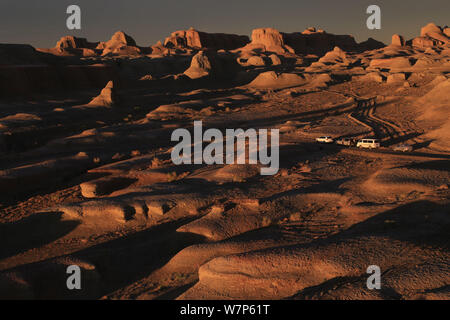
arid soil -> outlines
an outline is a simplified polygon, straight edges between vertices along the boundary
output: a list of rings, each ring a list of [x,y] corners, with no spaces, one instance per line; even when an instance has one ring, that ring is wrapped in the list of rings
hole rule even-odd
[[[192,30],[174,32],[164,43],[140,48],[130,36],[118,31],[109,41],[95,43],[72,37],[62,38],[53,49],[37,49],[22,45],[0,45],[0,298],[38,299],[450,299],[450,281],[450,30],[430,24],[422,29],[419,37],[407,41],[395,34],[391,45],[384,45],[372,39],[358,45],[351,36],[338,36],[310,28],[300,33],[285,34],[273,29],[256,29],[251,37],[203,33]],[[171,133],[177,128],[192,129],[194,120],[202,120],[204,128],[280,129],[280,171],[272,176],[259,175],[260,165],[173,165],[171,158]],[[369,150],[315,142],[315,138],[326,135],[337,138],[380,138],[380,149]],[[82,268],[82,290],[66,289],[67,266],[75,264]],[[382,290],[369,290],[366,285],[368,265],[381,267]],[[414,149],[406,153],[394,150],[400,144],[408,144]]]

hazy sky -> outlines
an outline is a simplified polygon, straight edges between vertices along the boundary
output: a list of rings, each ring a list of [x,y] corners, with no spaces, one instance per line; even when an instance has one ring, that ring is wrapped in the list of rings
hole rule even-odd
[[[348,0],[217,0],[128,0],[124,1],[100,0],[0,0],[0,43],[29,43],[36,47],[53,47],[60,37],[66,35],[86,37],[91,41],[107,41],[115,31],[122,30],[130,35],[142,46],[148,46],[162,40],[174,31],[193,27],[201,31],[243,34],[250,35],[252,29],[263,27],[273,27],[281,31],[288,32],[302,31],[309,26],[319,27],[330,33],[341,34],[351,34],[360,42],[371,37],[389,44],[393,33],[402,34],[408,39],[419,35],[421,27],[430,22],[443,26],[450,24],[450,0],[389,0],[382,1]],[[71,31],[66,28],[66,7],[71,4],[80,5],[82,12],[82,30]],[[366,8],[371,4],[380,5],[382,12],[382,30],[368,30],[366,26],[367,15]]]

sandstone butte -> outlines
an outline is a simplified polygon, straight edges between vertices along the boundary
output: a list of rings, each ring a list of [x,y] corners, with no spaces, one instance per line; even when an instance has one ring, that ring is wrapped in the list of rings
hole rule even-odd
[[[249,39],[247,36],[221,33],[211,33],[201,32],[191,28],[188,30],[184,30],[173,32],[164,42],[164,46],[169,47],[194,48],[204,48],[220,50],[220,49],[231,50],[242,47],[249,43]]]

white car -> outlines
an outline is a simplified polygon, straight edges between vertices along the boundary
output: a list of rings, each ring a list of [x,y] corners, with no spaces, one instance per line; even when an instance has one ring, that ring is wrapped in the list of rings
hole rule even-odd
[[[377,139],[362,139],[357,142],[357,147],[360,148],[364,148],[373,149],[378,148],[381,146],[379,140]]]
[[[340,139],[339,139],[335,142],[339,145],[347,146],[351,146],[354,145],[354,140],[350,138],[342,138]]]
[[[324,136],[316,138],[316,142],[323,143],[333,143],[334,141],[332,137],[328,136]]]
[[[407,144],[402,144],[395,146],[393,149],[394,151],[409,152],[413,150],[413,147],[411,145]]]

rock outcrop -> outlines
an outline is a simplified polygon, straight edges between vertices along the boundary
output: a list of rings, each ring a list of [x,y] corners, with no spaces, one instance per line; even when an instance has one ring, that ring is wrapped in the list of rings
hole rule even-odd
[[[346,52],[344,51],[340,48],[339,47],[335,47],[332,51],[328,52],[320,59],[319,58],[319,62],[324,63],[331,63],[336,64],[340,63],[340,64],[344,63],[348,63],[347,58]]]
[[[47,49],[43,48],[36,49],[39,51],[45,53],[49,53],[58,56],[94,56],[100,54],[102,50],[97,50],[98,42],[91,43],[85,38],[80,38],[72,36],[64,36],[57,42],[55,47]]]
[[[267,51],[279,53],[283,53],[288,52],[294,53],[294,50],[287,43],[285,34],[280,33],[278,30],[271,28],[262,28],[260,29],[256,29],[252,31],[252,39],[251,46],[260,46]]]
[[[191,79],[207,78],[208,77],[225,79],[226,78],[233,78],[236,74],[241,69],[235,58],[234,54],[215,52],[211,50],[200,50],[197,54],[193,56],[190,66],[183,74]]]
[[[115,87],[113,81],[109,81],[105,87],[101,92],[99,96],[95,97],[89,104],[91,106],[95,106],[110,107],[118,105],[118,101]]]
[[[207,54],[205,51],[201,51],[195,55],[192,59],[190,67],[184,72],[185,75],[192,79],[196,79],[205,77],[210,76],[213,69],[211,61],[211,55]]]
[[[371,69],[375,68],[382,69],[407,69],[411,67],[414,61],[407,57],[394,57],[392,58],[376,59],[372,59],[370,62],[369,68]]]
[[[395,33],[392,37],[392,41],[391,44],[395,46],[405,46],[406,43],[404,37],[400,35],[396,34]]]
[[[253,50],[257,49],[280,54],[288,53],[303,54],[313,54],[321,56],[330,51],[337,46],[346,51],[362,51],[376,49],[383,47],[385,45],[377,41],[368,41],[364,43],[358,44],[352,36],[346,35],[336,35],[327,33],[322,30],[317,31],[312,27],[301,33],[284,33],[272,28],[262,28],[253,30],[252,35],[252,42],[242,49],[245,50]]]
[[[183,73],[187,76],[192,79],[198,79],[216,75],[220,72],[220,64],[217,57],[211,52],[207,51],[201,51],[192,57],[191,66]]]
[[[85,38],[80,38],[72,36],[65,36],[60,39],[54,48],[39,48],[38,51],[45,53],[49,53],[58,56],[85,56],[106,55],[110,54],[115,55],[138,55],[144,53],[150,53],[153,48],[142,48],[138,46],[133,38],[122,31],[117,31],[108,42],[90,42]]]
[[[166,48],[161,42],[162,41],[158,41],[156,44],[150,47],[151,51],[151,54],[154,55],[166,56],[169,55],[170,49]]]
[[[275,54],[270,55],[269,57],[271,60],[272,65],[274,66],[281,65],[282,63],[281,59]]]
[[[421,33],[420,37],[417,37],[408,42],[414,47],[421,48],[421,49],[434,47],[439,46],[450,45],[450,38],[448,35],[448,28],[444,29],[440,27],[433,23],[429,23],[429,24],[421,29]]]
[[[427,37],[446,43],[449,41],[448,37],[445,35],[442,28],[438,26],[433,23],[429,23],[429,24],[421,29],[421,37]]]
[[[142,52],[137,46],[136,42],[132,37],[121,31],[119,31],[114,34],[110,40],[106,42],[102,42],[98,44],[97,49],[103,49],[102,55],[113,54],[118,54],[129,55],[138,54]]]
[[[171,36],[165,39],[164,46],[168,47],[179,48],[207,49],[222,50],[220,49],[231,50],[245,46],[249,42],[249,38],[246,36],[230,34],[216,33],[209,33],[201,32],[191,28],[192,29],[177,31],[172,33]]]
[[[94,49],[97,47],[98,43],[99,42],[95,43],[88,42],[86,38],[80,38],[72,36],[63,36],[57,43],[55,47],[55,48],[64,49]]]
[[[446,27],[443,32],[446,36],[450,38],[450,27]]]
[[[251,56],[247,61],[247,65],[258,67],[259,66],[265,66],[266,64],[266,62],[263,57],[259,56]]]

